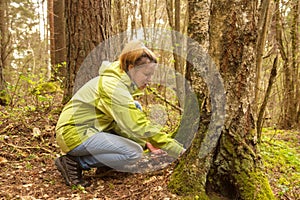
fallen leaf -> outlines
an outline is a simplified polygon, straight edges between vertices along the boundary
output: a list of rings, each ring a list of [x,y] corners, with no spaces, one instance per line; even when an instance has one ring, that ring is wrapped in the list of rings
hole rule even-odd
[[[8,162],[6,158],[2,157],[0,157],[0,164],[7,163]]]
[[[34,129],[33,127],[33,132],[32,133],[33,137],[37,137],[41,136],[41,132],[40,129],[35,127]]]

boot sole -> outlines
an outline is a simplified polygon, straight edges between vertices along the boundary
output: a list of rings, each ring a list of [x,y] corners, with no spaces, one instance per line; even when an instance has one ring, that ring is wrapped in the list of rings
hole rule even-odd
[[[66,185],[70,186],[71,185],[70,182],[67,177],[68,177],[66,172],[63,166],[62,162],[60,158],[58,158],[55,160],[55,164],[57,168],[60,172],[64,179],[65,179]]]
[[[72,184],[71,180],[68,179],[68,176],[62,162],[64,161],[61,161],[61,157],[60,157],[55,160],[55,164],[57,168],[58,169],[65,180],[66,185],[69,186],[76,185],[80,185],[84,187],[87,187],[91,185],[91,183],[87,181],[81,180],[80,183],[76,184]]]

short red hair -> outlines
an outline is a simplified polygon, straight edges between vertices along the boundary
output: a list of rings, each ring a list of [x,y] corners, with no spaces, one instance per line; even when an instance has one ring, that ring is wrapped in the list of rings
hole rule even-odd
[[[133,65],[134,67],[144,64],[144,59],[141,58],[148,58],[150,61],[150,63],[157,63],[157,58],[155,54],[149,49],[140,41],[129,41],[125,46],[119,58],[120,64],[121,69],[125,71],[126,72],[128,71],[128,67],[129,65]]]

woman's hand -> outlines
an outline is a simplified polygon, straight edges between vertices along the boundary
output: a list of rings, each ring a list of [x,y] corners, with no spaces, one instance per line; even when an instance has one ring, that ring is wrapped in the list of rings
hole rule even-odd
[[[164,150],[154,147],[151,143],[147,142],[146,145],[148,149],[149,149],[151,153],[158,155],[159,154],[167,154]]]

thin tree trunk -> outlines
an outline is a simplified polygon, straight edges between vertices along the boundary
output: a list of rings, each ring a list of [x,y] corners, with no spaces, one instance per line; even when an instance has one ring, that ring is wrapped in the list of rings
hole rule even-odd
[[[55,43],[54,26],[54,17],[53,4],[53,0],[48,0],[47,2],[48,10],[47,8],[48,16],[48,20],[50,36],[50,56],[51,66],[54,66],[55,64]]]
[[[120,34],[119,41],[120,46],[119,46],[115,48],[119,48],[119,51],[120,53],[123,48],[123,47],[127,40],[127,34],[124,32],[127,30],[128,16],[128,12],[126,12],[127,8],[128,10],[126,2],[123,2],[123,0],[114,0],[112,4],[112,9],[113,15],[112,22],[114,29],[112,30],[113,32],[113,34]],[[121,8],[123,9],[120,9]]]
[[[54,37],[53,40],[49,39],[54,43],[53,51],[51,54],[52,71],[51,76],[52,76],[52,80],[57,80],[61,82],[65,76],[66,66],[65,68],[66,58],[66,40],[65,17],[64,13],[65,9],[65,1],[59,0],[50,0],[53,1],[53,10],[54,14],[53,18],[54,22],[53,27],[53,33],[52,37]],[[50,26],[51,27],[51,23]],[[50,29],[51,32],[51,28]]]
[[[183,102],[184,104],[184,82],[181,77],[184,77],[184,70],[183,61],[179,55],[181,55],[181,48],[186,44],[183,44],[187,41],[180,40],[183,38],[177,38],[178,34],[177,35],[174,31],[174,34],[172,34],[172,42],[174,50],[173,51],[174,65],[175,71],[179,73],[177,74],[176,75],[176,91],[179,101],[181,107],[184,107]],[[166,7],[168,18],[169,24],[172,29],[178,32],[180,32],[180,23],[181,5],[180,0],[176,0],[175,2],[172,0],[166,0]]]
[[[278,58],[278,54],[274,60],[268,84],[267,89],[265,93],[263,101],[258,113],[257,126],[257,133],[258,143],[262,142],[261,141],[261,134],[263,126],[263,118],[268,101],[270,96],[272,87],[274,82],[277,75]]]
[[[270,22],[270,0],[264,0],[266,1],[262,1],[262,6],[260,16],[258,22],[258,36],[256,50],[256,75],[255,90],[254,109],[255,113],[257,111],[257,107],[259,103],[259,99],[258,99],[260,88],[260,84],[263,56],[264,51],[265,47],[266,39],[269,28]]]
[[[64,11],[65,7],[65,1],[59,0],[54,0],[53,8],[54,14],[54,31],[55,51],[55,64],[61,64],[64,62],[66,62],[66,38],[65,19]]]
[[[300,109],[300,96],[299,69],[299,19],[299,13],[300,1],[298,0],[293,2],[292,9],[293,16],[291,30],[292,49],[291,52],[292,56],[291,61],[292,81],[291,85],[293,86],[292,94],[290,94],[292,99],[291,106],[290,104],[289,111],[290,115],[291,113],[291,123],[292,127],[299,127],[299,123],[300,121],[299,117]]]
[[[144,5],[144,1],[142,0],[140,0],[140,5],[139,9],[141,17],[141,23],[143,28],[146,28],[147,24],[146,23],[146,19],[145,12],[143,10]],[[148,35],[146,31],[144,29],[144,36],[145,40],[148,40]]]
[[[7,5],[6,1],[4,0],[0,0],[0,42],[0,91],[5,89],[6,87],[4,76],[4,69],[7,65],[7,56],[8,38],[8,26],[7,28],[8,23],[7,22],[8,18],[6,17]]]
[[[289,51],[287,47],[284,44],[283,38],[284,30],[281,13],[280,10],[280,2],[279,0],[275,0],[275,8],[276,30],[276,40],[278,48],[280,52],[281,57],[283,61],[283,83],[282,88],[284,88],[283,93],[282,104],[281,117],[280,115],[279,126],[280,128],[287,129],[291,128],[291,124],[289,109],[291,102],[291,100],[290,100],[292,87],[291,82],[291,73],[290,64]]]

